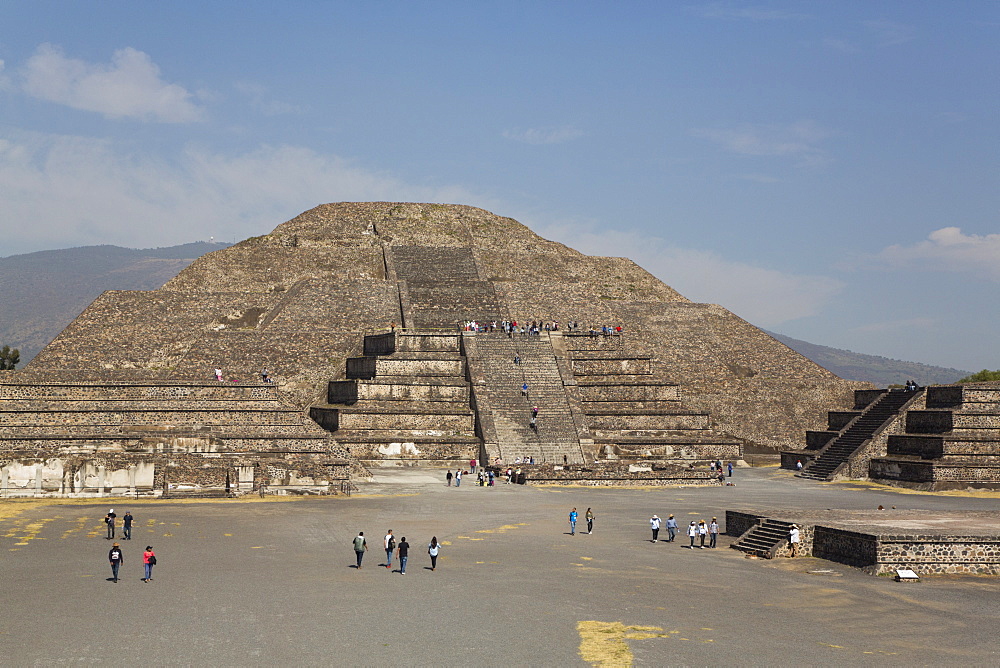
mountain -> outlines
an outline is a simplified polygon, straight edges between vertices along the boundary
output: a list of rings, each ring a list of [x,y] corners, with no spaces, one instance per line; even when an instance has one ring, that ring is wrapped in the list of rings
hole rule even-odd
[[[907,380],[913,380],[922,385],[953,383],[972,373],[968,371],[897,360],[880,356],[869,355],[810,343],[773,332],[766,333],[797,352],[845,379],[871,382],[877,386],[884,387],[893,384],[903,384]]]
[[[18,348],[21,354],[20,369],[70,323],[81,311],[106,290],[148,290],[157,288],[175,276],[197,258],[207,253],[231,245],[222,243],[195,242],[171,247],[148,249],[131,249],[110,245],[92,246],[43,251],[0,258],[0,284],[3,288],[3,306],[0,310],[0,344]]]

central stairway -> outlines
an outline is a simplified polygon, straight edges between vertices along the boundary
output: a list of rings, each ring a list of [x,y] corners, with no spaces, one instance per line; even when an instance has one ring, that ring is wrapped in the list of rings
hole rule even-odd
[[[463,337],[471,372],[482,382],[474,387],[481,413],[489,413],[492,419],[492,438],[483,435],[489,441],[495,438],[497,452],[490,452],[490,457],[500,457],[506,464],[515,461],[517,457],[534,459],[536,463],[579,464],[584,462],[579,433],[548,333],[523,336],[517,333],[512,336],[499,332],[467,334]],[[531,428],[532,409],[535,405],[539,409],[535,429]],[[522,393],[522,385],[528,383],[527,398]]]

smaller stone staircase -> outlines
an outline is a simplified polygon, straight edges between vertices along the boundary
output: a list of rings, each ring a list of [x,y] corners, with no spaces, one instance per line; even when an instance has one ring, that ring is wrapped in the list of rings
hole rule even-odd
[[[841,431],[839,435],[828,442],[796,475],[802,478],[825,481],[831,480],[839,467],[849,460],[859,449],[890,422],[898,417],[902,408],[918,395],[919,391],[893,391],[885,392],[875,401],[870,404]]]
[[[776,552],[784,545],[788,543],[792,523],[765,517],[762,522],[740,536],[731,546],[734,549],[763,558],[769,559],[774,557]]]

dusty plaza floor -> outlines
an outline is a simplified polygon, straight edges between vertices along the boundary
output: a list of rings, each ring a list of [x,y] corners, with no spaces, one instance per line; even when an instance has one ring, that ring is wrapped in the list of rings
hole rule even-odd
[[[734,487],[645,490],[503,486],[446,488],[441,471],[389,471],[352,497],[281,501],[0,502],[0,582],[3,594],[0,641],[4,665],[484,665],[587,665],[605,658],[613,665],[997,665],[1000,660],[1000,579],[980,577],[928,578],[912,585],[869,576],[848,567],[812,559],[745,560],[722,535],[719,550],[688,550],[684,542],[651,544],[648,517],[673,513],[683,525],[692,519],[724,518],[726,509],[875,509],[879,504],[902,511],[1000,510],[1000,498],[905,494],[853,484],[816,484],[773,469],[737,469]],[[111,583],[102,518],[110,506],[137,518],[120,583]],[[387,528],[409,539],[412,554],[405,577],[385,569],[381,540]],[[568,535],[567,513],[574,505],[582,515],[591,506],[597,517],[593,534]],[[151,583],[142,583],[141,551],[149,543],[160,558]],[[362,529],[371,546],[361,571],[355,570],[351,540]],[[444,542],[437,570],[431,573],[425,547],[433,534]]]

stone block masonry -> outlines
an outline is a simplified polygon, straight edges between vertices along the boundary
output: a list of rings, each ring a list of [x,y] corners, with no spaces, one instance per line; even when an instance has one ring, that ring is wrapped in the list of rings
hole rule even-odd
[[[626,258],[590,257],[540,237],[515,221],[469,206],[382,202],[322,204],[264,234],[200,258],[158,291],[104,293],[16,376],[25,385],[47,383],[183,385],[210,380],[219,367],[226,380],[249,386],[266,366],[281,402],[299,410],[329,414],[330,383],[358,379],[356,397],[345,384],[347,406],[400,416],[407,410],[383,411],[378,402],[412,403],[409,414],[435,415],[430,404],[462,404],[474,417],[475,437],[466,435],[466,425],[439,424],[440,442],[428,443],[430,418],[420,418],[407,430],[368,428],[360,423],[337,433],[357,453],[434,451],[437,459],[451,451],[456,459],[477,452],[469,441],[498,426],[476,402],[487,395],[466,384],[471,373],[456,348],[461,322],[501,320],[579,322],[585,327],[622,326],[628,339],[576,339],[552,356],[561,384],[557,435],[546,442],[557,457],[572,439],[583,457],[598,453],[585,414],[650,416],[650,411],[671,415],[674,386],[689,413],[709,416],[712,447],[741,442],[774,449],[795,445],[803,429],[821,430],[823,409],[857,385],[843,382],[717,305],[694,304]],[[104,435],[117,444],[129,429],[161,427],[148,411],[141,418],[118,399],[107,400]],[[352,362],[365,357],[364,335],[390,333],[394,325],[401,334],[428,327],[453,339],[402,338],[392,355],[373,355],[373,365]],[[191,396],[187,427],[204,422],[224,438],[206,397]],[[291,437],[286,426],[258,421],[260,438]],[[252,438],[240,414],[235,412],[228,428],[233,438]],[[9,407],[10,415],[39,407],[29,404]],[[61,448],[60,434],[49,434],[51,451]],[[72,432],[72,408],[59,409]],[[665,423],[641,427],[658,433],[670,428]],[[46,440],[34,426],[29,440]],[[685,453],[703,446],[688,441]],[[619,434],[615,446],[629,450]],[[444,378],[462,382],[438,384]]]

